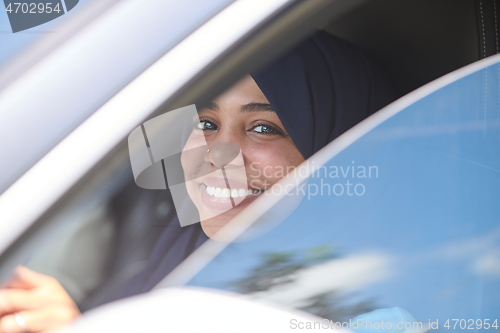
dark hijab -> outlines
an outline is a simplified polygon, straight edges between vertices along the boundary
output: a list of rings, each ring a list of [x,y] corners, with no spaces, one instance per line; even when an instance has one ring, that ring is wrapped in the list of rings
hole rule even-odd
[[[318,32],[312,37],[256,74],[252,76],[272,105],[294,142],[306,159],[347,130],[393,100],[392,91],[381,73],[362,53],[348,43],[324,32]],[[199,224],[181,227],[176,217],[164,231],[157,244],[146,269],[134,278],[123,291],[119,298],[149,291],[207,239]]]
[[[318,151],[347,130],[394,100],[395,96],[393,90],[380,70],[363,54],[349,43],[320,30],[315,35],[256,74],[252,76],[271,104],[297,147],[306,159]]]

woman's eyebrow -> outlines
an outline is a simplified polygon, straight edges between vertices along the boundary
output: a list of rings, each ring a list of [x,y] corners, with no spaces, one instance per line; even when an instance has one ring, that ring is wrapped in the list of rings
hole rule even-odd
[[[264,111],[275,112],[275,111],[271,105],[272,104],[266,103],[251,103],[244,105],[241,107],[241,111],[244,112],[249,112]]]
[[[218,111],[219,109],[219,107],[215,102],[211,101],[209,102],[203,103],[198,109],[200,110],[205,109],[209,109],[214,111]]]
[[[275,112],[275,111],[271,105],[272,104],[266,103],[249,103],[242,106],[241,107],[241,112],[251,112],[264,111]],[[218,111],[219,107],[217,103],[213,102],[208,102],[202,105],[201,104],[200,110],[205,109],[209,109],[214,111]]]

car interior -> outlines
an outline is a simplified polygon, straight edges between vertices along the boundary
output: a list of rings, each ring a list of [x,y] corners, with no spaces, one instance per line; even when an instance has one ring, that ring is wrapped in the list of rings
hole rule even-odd
[[[244,40],[233,46],[212,66],[192,78],[189,84],[167,101],[151,117],[185,105],[207,101],[222,92],[245,73],[261,66],[291,47],[316,29],[323,29],[358,46],[384,69],[401,97],[438,78],[464,66],[499,52],[499,20],[500,0],[382,0],[336,1],[329,3],[305,0],[296,2],[285,10],[276,14],[274,19],[259,26]],[[122,143],[118,146],[31,227],[19,240],[0,256],[0,279],[6,279],[16,265],[22,264],[40,272],[54,276],[60,280],[83,312],[115,298],[128,280],[144,268],[159,236],[176,213],[168,190],[147,190],[139,188],[134,182],[128,154],[127,139],[123,138]]]

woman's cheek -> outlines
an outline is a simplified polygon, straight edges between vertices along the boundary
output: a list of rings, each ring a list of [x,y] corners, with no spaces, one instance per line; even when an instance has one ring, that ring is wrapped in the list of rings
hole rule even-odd
[[[280,144],[275,146],[272,152],[272,156],[269,156],[270,164],[274,166],[274,171],[272,179],[275,183],[286,176],[289,172],[293,172],[295,168],[305,161],[304,157],[298,149],[290,138],[287,138],[279,141]]]
[[[268,186],[273,185],[286,175],[287,171],[290,167],[294,167],[297,162],[289,158],[288,154],[285,154],[287,147],[285,147],[274,145],[269,145],[264,149],[261,147],[252,147],[247,155],[248,162],[248,176],[251,182],[254,179],[259,179],[266,182]]]
[[[193,163],[193,157],[194,155],[192,149],[206,145],[205,137],[202,133],[198,133],[193,131],[187,140],[182,150],[181,155],[181,164],[186,174],[186,169],[192,169],[194,164],[195,165],[199,163]],[[196,155],[200,155],[197,152]]]
[[[188,138],[185,145],[184,144],[183,150],[186,150],[202,146],[207,144],[205,137],[205,135],[199,131],[193,131],[189,137]]]

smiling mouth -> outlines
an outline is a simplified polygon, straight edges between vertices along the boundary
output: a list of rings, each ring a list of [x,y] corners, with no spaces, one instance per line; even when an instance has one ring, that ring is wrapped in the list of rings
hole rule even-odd
[[[232,189],[216,187],[209,186],[205,184],[206,192],[208,195],[218,198],[238,198],[245,197],[249,195],[257,195],[263,192],[264,192],[264,190],[252,189]]]

